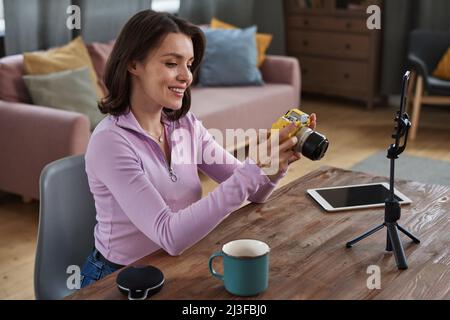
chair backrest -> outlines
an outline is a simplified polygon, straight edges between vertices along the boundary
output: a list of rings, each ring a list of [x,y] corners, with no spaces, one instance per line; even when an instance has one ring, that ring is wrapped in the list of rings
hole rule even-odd
[[[96,223],[96,212],[93,197],[89,188],[85,168],[84,155],[66,157],[50,163],[43,169],[40,179],[40,216],[34,275],[35,299],[60,299],[70,294],[77,289],[71,289],[77,266],[81,269],[82,265],[94,246],[94,227]]]
[[[409,42],[409,50],[408,54],[413,55],[419,58],[425,63],[428,70],[431,74],[436,67],[443,55],[450,46],[450,32],[440,31],[415,30],[410,33]]]

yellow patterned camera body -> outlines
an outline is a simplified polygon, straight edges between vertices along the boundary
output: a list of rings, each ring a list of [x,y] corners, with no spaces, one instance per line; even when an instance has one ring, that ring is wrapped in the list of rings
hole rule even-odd
[[[290,110],[285,114],[285,115],[281,117],[272,125],[272,129],[278,129],[280,130],[288,125],[292,122],[296,123],[297,127],[292,131],[289,133],[288,137],[290,138],[296,135],[301,128],[304,127],[309,127],[310,123],[310,119],[309,115],[299,110],[299,109],[294,108]]]
[[[289,138],[296,136],[298,141],[293,148],[293,151],[297,152],[314,161],[319,160],[323,157],[327,150],[329,145],[328,139],[322,134],[315,131],[309,127],[311,123],[310,116],[307,114],[295,108],[290,110],[283,116],[278,119],[272,126],[272,130],[282,129],[293,122],[297,125],[288,135]]]

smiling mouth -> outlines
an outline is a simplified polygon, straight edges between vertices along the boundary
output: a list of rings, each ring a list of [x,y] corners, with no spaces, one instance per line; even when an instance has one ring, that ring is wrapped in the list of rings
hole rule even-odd
[[[186,89],[183,89],[175,87],[169,87],[169,91],[170,90],[178,95],[182,96],[184,94],[185,90]]]

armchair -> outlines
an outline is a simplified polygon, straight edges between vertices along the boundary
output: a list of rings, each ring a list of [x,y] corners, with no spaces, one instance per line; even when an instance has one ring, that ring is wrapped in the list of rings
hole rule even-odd
[[[408,57],[408,66],[413,72],[410,90],[410,96],[414,98],[409,100],[412,104],[412,126],[410,134],[410,139],[415,140],[417,133],[419,122],[421,108],[423,104],[446,105],[450,105],[450,81],[439,79],[432,76],[432,73],[438,64],[443,55],[450,46],[450,32],[441,32],[433,31],[415,30],[410,33]]]

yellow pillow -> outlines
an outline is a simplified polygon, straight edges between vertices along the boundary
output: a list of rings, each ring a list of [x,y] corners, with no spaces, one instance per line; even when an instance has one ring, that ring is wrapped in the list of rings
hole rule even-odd
[[[91,80],[96,89],[96,94],[99,99],[103,97],[103,92],[97,83],[97,77],[90,57],[86,47],[81,37],[79,36],[64,46],[39,52],[24,53],[24,63],[25,73],[31,75],[41,75],[72,69],[77,69],[81,67],[87,66],[88,68]]]
[[[434,76],[441,79],[450,80],[450,46],[444,55],[441,59],[436,69],[434,70],[433,75]]]
[[[258,56],[257,66],[260,67],[265,59],[265,53],[270,44],[272,40],[272,35],[270,34],[258,33],[257,32],[256,37]],[[216,29],[236,29],[237,27],[233,25],[229,24],[217,19],[217,18],[213,17],[211,20],[210,24],[211,28]]]

